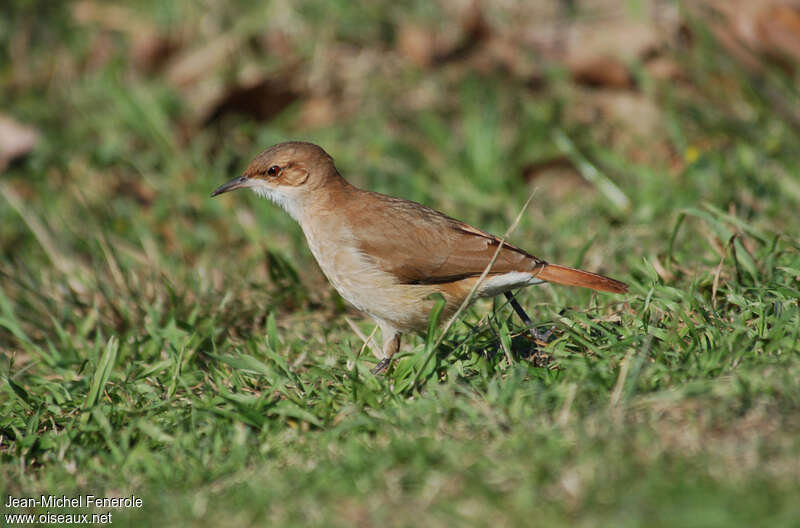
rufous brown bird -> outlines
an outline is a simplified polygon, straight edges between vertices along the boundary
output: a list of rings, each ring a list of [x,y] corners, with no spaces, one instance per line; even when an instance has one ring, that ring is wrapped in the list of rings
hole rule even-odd
[[[614,293],[626,293],[627,284],[598,274],[549,263],[488,233],[415,202],[360,189],[347,182],[339,173],[331,156],[317,145],[303,142],[289,142],[276,145],[264,151],[253,160],[242,175],[218,187],[211,197],[244,187],[280,205],[300,224],[312,253],[326,277],[343,298],[376,321],[382,332],[382,357],[373,372],[384,371],[399,348],[401,333],[426,330],[437,292],[444,297],[443,319],[452,316],[467,297],[493,259],[493,264],[473,294],[473,300],[505,293],[526,323],[531,324],[511,294],[512,290],[544,281]]]

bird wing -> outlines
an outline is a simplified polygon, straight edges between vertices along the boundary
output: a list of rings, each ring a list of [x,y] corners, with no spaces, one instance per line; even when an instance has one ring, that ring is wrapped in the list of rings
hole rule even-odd
[[[359,248],[367,256],[382,270],[396,276],[400,282],[407,284],[435,284],[451,282],[480,275],[490,263],[501,241],[495,236],[447,216],[435,210],[410,201],[365,191],[348,208],[348,218]],[[504,242],[489,273],[498,273],[533,271],[541,269],[546,263],[523,250]]]

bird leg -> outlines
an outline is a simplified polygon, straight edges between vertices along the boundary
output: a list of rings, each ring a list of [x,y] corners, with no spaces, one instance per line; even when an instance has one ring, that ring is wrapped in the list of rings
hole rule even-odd
[[[383,357],[373,369],[371,369],[371,373],[378,375],[386,372],[391,363],[393,355],[399,350],[400,344],[400,333],[393,329],[383,327],[381,328],[383,339]]]
[[[533,327],[534,324],[522,307],[515,298],[512,292],[508,291],[503,293],[514,310],[526,326],[530,336],[536,341],[542,344],[546,344],[552,334],[552,330],[548,330],[547,332],[541,332],[537,329]]]
[[[526,326],[530,336],[537,345],[546,345],[552,333],[552,329],[545,332],[541,332],[537,329],[533,327],[533,322],[521,306],[517,301],[512,292],[504,292],[505,296],[514,310]],[[527,357],[535,367],[546,367],[550,360],[549,356],[537,348]]]

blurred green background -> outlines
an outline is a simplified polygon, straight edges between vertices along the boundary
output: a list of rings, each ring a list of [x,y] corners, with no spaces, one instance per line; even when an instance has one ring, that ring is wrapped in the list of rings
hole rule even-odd
[[[0,22],[0,487],[3,495],[141,495],[142,509],[113,510],[115,525],[385,525],[708,526],[797,525],[800,439],[800,122],[797,63],[800,58],[800,7],[793,2],[726,0],[411,1],[131,2],[6,0]],[[538,324],[556,329],[546,369],[508,359],[529,347],[510,308],[500,301],[478,303],[447,333],[432,362],[421,368],[434,336],[408,338],[394,372],[376,379],[366,339],[373,325],[339,299],[318,269],[297,226],[281,209],[247,192],[209,199],[212,189],[241,172],[253,155],[287,139],[317,142],[333,156],[342,175],[358,186],[418,201],[501,235],[533,192],[534,198],[510,241],[548,260],[607,274],[631,284],[630,295],[613,296],[545,285],[519,294]],[[46,511],[1,508],[0,514]]]

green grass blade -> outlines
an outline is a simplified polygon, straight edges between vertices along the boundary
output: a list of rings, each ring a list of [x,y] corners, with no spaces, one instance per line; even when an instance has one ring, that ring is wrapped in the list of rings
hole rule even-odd
[[[101,394],[111,375],[117,357],[118,349],[118,342],[116,338],[112,336],[108,341],[100,360],[96,366],[94,374],[91,383],[90,388],[83,406],[84,409],[88,409],[94,406],[99,400]]]

